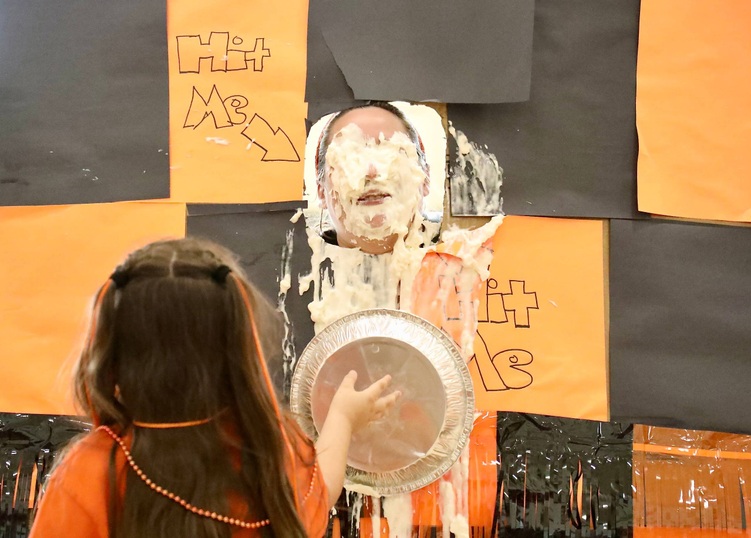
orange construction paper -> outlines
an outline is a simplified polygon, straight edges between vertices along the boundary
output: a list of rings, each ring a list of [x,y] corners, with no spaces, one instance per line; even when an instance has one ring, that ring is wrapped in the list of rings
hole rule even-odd
[[[35,207],[0,207],[0,251],[3,257],[0,266],[0,341],[2,345],[0,356],[0,412],[54,414],[75,414],[71,393],[71,372],[83,339],[92,297],[116,266],[131,251],[153,240],[168,237],[184,237],[186,205],[173,203],[134,203],[125,203]]]
[[[173,0],[168,2],[171,200],[199,203],[261,203],[303,199],[303,162],[307,105],[304,100],[307,40],[307,2],[303,0],[285,2],[283,16],[267,2],[256,0],[225,0],[207,3]]]
[[[751,222],[751,152],[748,145],[751,138],[751,30],[751,4],[746,0],[725,0],[721,2],[686,2],[679,0],[654,0],[641,5],[637,74],[637,124],[639,140],[638,177],[638,206],[641,211],[690,219]]]
[[[469,364],[474,384],[476,405],[479,409],[511,411],[604,421],[609,419],[608,400],[605,281],[604,224],[601,220],[557,219],[511,216],[506,218],[494,237],[490,276],[481,295],[478,316],[478,336],[474,343],[475,354]]]

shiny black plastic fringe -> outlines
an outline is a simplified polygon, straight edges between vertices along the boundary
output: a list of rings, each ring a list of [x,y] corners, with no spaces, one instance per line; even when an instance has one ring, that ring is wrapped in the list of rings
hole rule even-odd
[[[15,414],[0,413],[0,538],[27,538],[32,515],[46,476],[48,476],[56,457],[72,438],[90,429],[90,425],[81,418],[65,416]]]
[[[633,536],[632,478],[633,429],[630,424],[608,423],[526,414],[497,412],[496,458],[481,463],[497,472],[497,487],[495,499],[481,499],[474,502],[492,503],[494,510],[492,526],[474,526],[470,519],[470,538],[575,538],[584,537],[625,538]],[[350,512],[356,504],[352,493],[349,500],[343,492],[329,526],[328,537],[362,538],[359,528],[351,524],[358,519]],[[413,528],[412,538],[455,538],[444,537],[441,528]],[[363,515],[370,509],[366,500],[361,509]]]
[[[492,536],[529,538],[598,537],[622,538],[633,535],[632,483],[633,429],[630,424],[608,423],[515,413],[498,413],[497,444],[500,463],[496,510]]]

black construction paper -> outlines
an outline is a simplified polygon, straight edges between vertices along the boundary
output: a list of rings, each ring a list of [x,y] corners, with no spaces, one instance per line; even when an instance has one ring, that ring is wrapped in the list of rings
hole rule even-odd
[[[465,3],[448,0],[355,0],[349,1],[322,0],[311,2],[309,20],[308,101],[345,98],[480,103],[516,102],[528,100],[529,94],[534,0],[481,0]],[[331,63],[332,56],[344,77],[346,86],[342,85],[341,78]]]
[[[307,55],[307,71],[305,99],[307,102],[322,101],[350,100],[354,99],[354,95],[323,36],[321,28],[323,17],[322,7],[327,0],[310,0],[308,15]]]
[[[138,0],[117,3],[92,0],[0,0],[0,205],[66,204],[161,198],[169,197],[168,78],[166,21],[166,3]]]
[[[640,1],[636,0],[537,0],[535,7],[531,93],[529,101],[524,103],[489,105],[448,105],[448,119],[472,141],[489,147],[504,170],[503,209],[506,214],[567,217],[632,218],[641,216],[637,210],[636,193],[637,136],[635,126],[635,74]]]
[[[308,243],[304,217],[300,216],[296,224],[289,221],[297,211],[284,204],[268,204],[265,211],[258,205],[251,206],[242,211],[243,206],[229,205],[226,212],[221,212],[215,204],[210,211],[204,206],[188,205],[187,235],[201,237],[212,240],[228,248],[240,256],[240,261],[250,280],[275,306],[278,302],[279,280],[282,275],[282,265],[287,243],[287,234],[292,233],[292,251],[290,259],[291,286],[286,296],[286,311],[290,320],[291,340],[279,343],[279,355],[267,357],[273,382],[279,396],[287,400],[291,378],[291,368],[286,368],[282,351],[283,344],[288,358],[294,362],[313,336],[313,326],[307,306],[310,301],[310,293],[300,296],[298,292],[299,276],[310,273],[311,252]]]
[[[191,204],[187,206],[187,210],[188,216],[203,216],[240,213],[291,211],[293,215],[298,209],[307,207],[307,201],[288,201],[263,204]]]
[[[751,434],[751,392],[747,389],[751,374],[751,232],[750,228],[660,221],[615,221],[610,224],[610,372],[611,414],[613,419],[660,426]]]
[[[33,507],[39,498],[40,489],[60,455],[72,439],[90,429],[90,424],[81,417],[50,415],[13,414],[0,412],[0,493],[0,538],[24,538],[28,536],[29,528]],[[32,491],[33,470],[36,465],[37,470],[33,498]]]
[[[320,101],[310,102],[308,105],[307,119],[311,125],[315,123],[328,114],[333,113],[366,103],[366,101],[350,99],[351,100],[329,101]]]

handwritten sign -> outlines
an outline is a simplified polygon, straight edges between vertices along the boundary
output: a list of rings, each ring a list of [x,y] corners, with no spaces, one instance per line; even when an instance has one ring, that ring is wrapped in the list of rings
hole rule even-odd
[[[490,279],[485,282],[478,313],[478,332],[474,347],[475,353],[469,363],[474,383],[477,407],[486,410],[515,411],[596,420],[608,420],[604,235],[604,223],[598,220],[557,219],[509,216],[505,220],[494,237]]]
[[[187,202],[234,203],[261,203],[301,199],[303,187],[303,156],[307,107],[304,101],[307,3],[299,0],[286,3],[284,17],[258,0],[245,1],[227,0],[205,4],[175,1],[169,3],[168,23],[170,80],[171,199]]]

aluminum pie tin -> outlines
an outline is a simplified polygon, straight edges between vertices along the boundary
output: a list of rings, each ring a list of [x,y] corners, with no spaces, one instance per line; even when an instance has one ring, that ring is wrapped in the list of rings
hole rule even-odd
[[[398,390],[403,393],[387,416],[368,425],[353,436],[348,456],[345,486],[382,495],[392,495],[410,492],[430,484],[445,474],[457,460],[468,441],[474,418],[474,399],[470,374],[458,347],[450,337],[434,325],[413,314],[389,309],[373,309],[355,313],[335,321],[313,338],[301,355],[293,376],[291,390],[291,407],[305,433],[316,439],[334,394],[345,375],[351,370],[359,372],[355,389],[360,390],[387,374],[393,377],[387,392]]]

